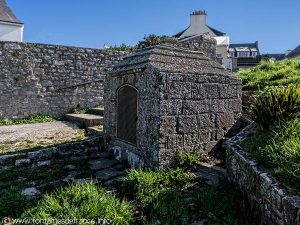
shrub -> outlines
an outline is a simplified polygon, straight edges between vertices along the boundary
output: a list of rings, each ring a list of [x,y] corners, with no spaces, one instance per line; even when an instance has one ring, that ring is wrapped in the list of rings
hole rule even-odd
[[[294,85],[290,85],[287,87],[271,87],[265,88],[256,98],[252,110],[253,119],[262,129],[267,129],[274,125],[283,120],[287,120],[295,118],[299,116],[300,102],[300,90],[299,86]]]
[[[22,218],[41,219],[47,219],[51,222],[51,219],[82,219],[98,221],[100,219],[107,221],[112,221],[108,224],[119,225],[125,225],[130,224],[133,220],[133,215],[131,211],[132,205],[126,201],[122,201],[111,195],[106,193],[105,189],[91,183],[80,185],[71,185],[67,188],[63,188],[55,192],[51,195],[46,196],[39,202],[37,206],[29,210],[22,215]],[[90,223],[78,223],[81,224],[93,224],[92,222]],[[54,222],[49,224],[55,224]]]

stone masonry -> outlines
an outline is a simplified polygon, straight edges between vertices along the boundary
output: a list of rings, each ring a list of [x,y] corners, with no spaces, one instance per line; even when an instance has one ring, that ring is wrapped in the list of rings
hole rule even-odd
[[[256,219],[257,224],[266,225],[300,225],[300,197],[289,194],[288,190],[280,184],[271,176],[269,171],[261,165],[256,162],[242,149],[241,144],[253,131],[250,125],[244,129],[237,135],[228,140],[225,144],[227,155],[227,170],[230,179],[235,185],[244,195],[247,200],[246,204],[249,208],[248,212],[250,213],[252,217]]]
[[[242,109],[241,95],[242,91],[241,86],[242,82],[237,78],[228,72],[218,63],[199,52],[167,45],[162,45],[141,50],[126,58],[115,66],[105,81],[105,104],[104,127],[108,146],[113,149],[117,158],[121,160],[126,160],[132,165],[155,169],[163,168],[172,164],[177,150],[191,151],[197,149],[200,154],[206,154],[214,149],[240,116]],[[133,87],[138,91],[137,102],[136,139],[136,144],[130,144],[119,138],[117,129],[118,125],[118,90],[125,85]]]
[[[51,45],[26,43],[0,42],[0,118],[20,118],[32,115],[41,114],[45,114],[56,117],[60,117],[77,107],[82,108],[87,108],[92,107],[103,102],[103,81],[109,68],[123,57],[127,53],[114,51]]]

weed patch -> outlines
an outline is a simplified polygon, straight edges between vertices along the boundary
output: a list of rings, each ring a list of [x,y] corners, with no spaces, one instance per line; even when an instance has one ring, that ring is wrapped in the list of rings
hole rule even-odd
[[[7,126],[16,125],[27,124],[42,123],[49,122],[53,122],[57,121],[57,120],[46,115],[41,114],[41,115],[32,116],[21,119],[6,119],[0,120],[0,126]]]

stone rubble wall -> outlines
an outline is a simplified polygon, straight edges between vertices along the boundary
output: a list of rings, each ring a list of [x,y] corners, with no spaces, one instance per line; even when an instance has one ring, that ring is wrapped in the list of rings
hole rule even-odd
[[[228,140],[225,144],[227,152],[227,167],[229,178],[245,196],[247,200],[247,204],[250,208],[249,210],[253,217],[256,218],[258,223],[262,225],[300,225],[300,196],[291,196],[286,189],[281,186],[269,173],[266,169],[259,165],[254,161],[245,153],[240,145],[245,138],[252,133],[251,126],[248,126],[236,136]]]
[[[209,35],[202,35],[187,39],[179,42],[178,46],[181,47],[187,48],[191,50],[203,52],[205,55],[215,60],[216,60],[216,53],[217,43],[215,39]]]
[[[16,166],[25,165],[30,165],[34,167],[42,166],[46,165],[51,164],[51,160],[57,156],[65,158],[66,157],[79,157],[83,158],[88,156],[89,154],[103,151],[104,145],[102,137],[95,137],[83,141],[64,143],[66,144],[60,144],[55,146],[43,148],[39,150],[34,151],[30,151],[26,153],[17,153],[13,154],[13,153],[0,156],[0,171],[9,169]]]
[[[45,114],[55,117],[61,117],[75,108],[88,108],[103,103],[103,82],[106,75],[111,66],[124,57],[128,53],[115,51],[52,45],[26,43],[4,42],[0,42],[0,119],[7,118],[21,118],[32,115]]]

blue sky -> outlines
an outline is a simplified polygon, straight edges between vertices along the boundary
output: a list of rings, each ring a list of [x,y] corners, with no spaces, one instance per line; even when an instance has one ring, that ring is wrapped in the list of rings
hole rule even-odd
[[[124,43],[134,45],[146,35],[154,33],[160,35],[173,35],[187,27],[189,23],[189,14],[195,10],[206,10],[208,13],[207,24],[226,33],[231,37],[231,43],[252,42],[258,40],[262,52],[277,53],[283,52],[288,49],[292,49],[300,44],[300,0],[295,0],[171,0],[6,0],[19,19],[25,23],[25,42],[32,42],[56,44],[87,47],[100,48],[105,44],[111,45]]]

